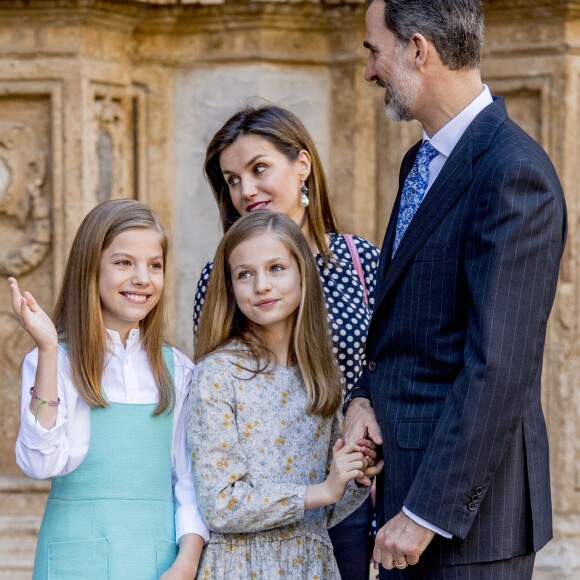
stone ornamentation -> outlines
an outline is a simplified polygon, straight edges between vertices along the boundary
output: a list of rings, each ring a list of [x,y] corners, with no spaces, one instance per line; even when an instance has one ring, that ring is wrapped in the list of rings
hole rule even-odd
[[[0,120],[0,218],[4,216],[23,233],[24,242],[19,234],[2,239],[4,251],[0,251],[0,275],[5,276],[21,276],[38,266],[46,256],[50,248],[52,231],[49,204],[42,195],[41,189],[45,176],[45,154],[39,147],[36,136],[30,127],[21,123]]]

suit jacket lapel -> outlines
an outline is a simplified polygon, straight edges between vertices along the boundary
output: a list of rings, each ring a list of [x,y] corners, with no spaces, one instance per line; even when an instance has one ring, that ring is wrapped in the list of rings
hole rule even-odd
[[[507,118],[504,102],[502,98],[495,98],[493,102],[480,113],[468,128],[455,147],[437,178],[431,187],[404,235],[392,261],[390,255],[395,232],[402,187],[400,187],[386,233],[381,256],[381,275],[375,305],[375,310],[413,259],[417,252],[463,193],[473,179],[473,164],[478,157],[489,148],[493,137],[499,127]],[[405,174],[405,179],[412,166],[411,164]]]

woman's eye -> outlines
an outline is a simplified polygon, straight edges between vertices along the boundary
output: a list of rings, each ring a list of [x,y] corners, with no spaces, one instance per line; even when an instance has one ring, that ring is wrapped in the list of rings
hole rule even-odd
[[[115,265],[124,266],[129,266],[130,264],[131,263],[127,260],[119,260],[115,262]]]
[[[243,272],[239,272],[237,276],[237,279],[246,279],[250,277],[251,275],[252,274],[248,271],[241,271]]]
[[[257,164],[254,168],[254,172],[257,174],[261,174],[264,170],[265,172],[266,166],[263,164]]]
[[[285,269],[284,266],[283,266],[279,264],[275,264],[271,266],[271,271],[275,272],[279,272],[284,270]]]
[[[239,177],[234,176],[230,176],[227,181],[227,182],[229,186],[234,186],[238,185],[240,181]]]
[[[151,268],[157,270],[163,270],[163,264],[160,262],[155,262],[151,264]]]

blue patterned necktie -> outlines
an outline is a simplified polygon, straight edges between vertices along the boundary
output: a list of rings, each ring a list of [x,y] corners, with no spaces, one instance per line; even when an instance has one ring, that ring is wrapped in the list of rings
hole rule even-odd
[[[429,163],[439,153],[426,139],[422,144],[419,150],[413,166],[406,179],[403,188],[399,210],[395,238],[392,250],[393,257],[408,227],[424,197],[427,185],[427,176]]]

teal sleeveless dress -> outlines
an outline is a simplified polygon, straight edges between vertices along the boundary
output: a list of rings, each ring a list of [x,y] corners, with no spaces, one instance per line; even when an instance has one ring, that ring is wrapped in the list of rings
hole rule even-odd
[[[171,451],[173,427],[173,413],[152,414],[157,405],[111,403],[108,407],[91,409],[91,430],[89,450],[84,460],[73,472],[53,479],[38,538],[33,580],[143,580],[156,579],[172,565],[177,555],[175,539],[175,514],[172,481]],[[175,381],[175,367],[172,349],[164,346],[163,356],[171,375]]]

